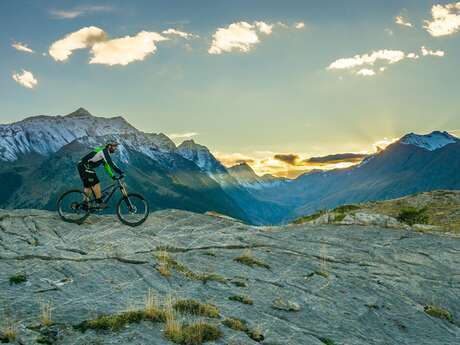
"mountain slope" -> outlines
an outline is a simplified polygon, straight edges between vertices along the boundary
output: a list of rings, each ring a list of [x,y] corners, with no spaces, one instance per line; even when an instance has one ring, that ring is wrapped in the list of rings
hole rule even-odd
[[[247,186],[242,184],[233,176],[231,172],[220,163],[205,146],[197,144],[192,140],[188,140],[179,145],[177,152],[185,158],[193,162],[220,185],[223,189],[246,213],[255,224],[277,224],[281,218],[282,220],[288,212],[287,208],[280,204],[268,201],[258,198],[252,194]]]
[[[321,209],[333,208],[340,205],[375,200],[381,200],[390,199],[425,191],[436,190],[455,190],[460,189],[460,141],[455,137],[438,132],[425,136],[410,135],[405,137],[365,160],[357,166],[329,171],[315,171],[302,175],[288,184],[278,187],[266,189],[255,193],[259,198],[289,205],[293,208],[290,214],[291,219],[308,214]]]
[[[150,202],[153,209],[178,208],[198,212],[214,211],[255,224],[270,224],[274,223],[287,212],[282,206],[255,198],[232,177],[221,163],[215,159],[206,147],[186,141],[178,147],[164,134],[145,133],[134,128],[121,117],[110,118],[94,117],[86,109],[81,108],[67,116],[35,116],[13,124],[0,126],[0,178],[8,183],[0,187],[0,205],[4,207],[37,208],[54,209],[57,198],[64,191],[81,185],[76,170],[76,162],[93,147],[102,145],[108,141],[114,140],[120,143],[118,152],[114,157],[127,173],[127,181],[130,188],[146,196]],[[102,170],[99,175],[103,182],[103,186],[111,183],[105,178],[105,174]]]
[[[3,161],[0,168],[0,177],[9,183],[0,187],[0,204],[4,207],[22,208],[27,207],[54,209],[56,200],[63,191],[73,187],[80,188],[81,183],[76,170],[77,161],[92,148],[114,139],[120,143],[119,152],[114,157],[127,173],[127,181],[130,188],[143,194],[148,198],[153,209],[170,208],[180,208],[198,212],[216,211],[248,222],[252,221],[239,205],[211,178],[192,162],[184,158],[176,152],[176,146],[169,138],[162,134],[145,133],[137,130],[120,117],[107,119],[93,116],[81,108],[66,116],[41,116],[29,118],[14,124],[2,126],[0,130],[0,152],[5,153],[0,157]],[[101,170],[99,174],[104,186],[110,182]]]

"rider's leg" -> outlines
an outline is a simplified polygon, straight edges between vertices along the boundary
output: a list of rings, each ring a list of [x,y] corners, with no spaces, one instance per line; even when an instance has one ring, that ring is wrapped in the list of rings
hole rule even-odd
[[[86,199],[86,201],[90,201],[89,200],[91,196],[91,188],[84,187],[86,188],[84,188],[84,192]]]
[[[92,189],[95,195],[96,199],[101,199],[102,194],[101,193],[101,188],[100,183],[98,183],[92,187]]]

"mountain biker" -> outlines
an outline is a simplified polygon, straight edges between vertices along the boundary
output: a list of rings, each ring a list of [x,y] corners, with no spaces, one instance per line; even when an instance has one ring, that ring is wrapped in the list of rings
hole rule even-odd
[[[114,141],[110,141],[103,147],[98,147],[94,149],[80,160],[77,167],[84,186],[84,192],[86,196],[86,199],[84,203],[87,208],[88,206],[88,201],[92,191],[94,192],[99,208],[104,208],[107,206],[103,201],[101,191],[100,182],[94,169],[102,164],[103,164],[106,171],[112,179],[117,179],[114,172],[122,177],[123,172],[112,160],[110,155],[114,153],[118,147],[118,143]]]

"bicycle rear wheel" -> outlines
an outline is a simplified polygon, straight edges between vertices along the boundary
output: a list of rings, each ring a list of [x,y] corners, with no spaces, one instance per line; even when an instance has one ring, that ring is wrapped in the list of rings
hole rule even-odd
[[[71,190],[64,193],[59,199],[57,203],[58,213],[62,220],[68,222],[80,224],[90,215],[89,207],[84,207],[83,203],[86,197],[84,192],[77,190]]]
[[[126,197],[122,197],[118,202],[116,207],[117,215],[121,222],[127,225],[132,226],[136,226],[140,225],[145,222],[149,214],[149,205],[146,199],[142,195],[133,193],[129,193]]]

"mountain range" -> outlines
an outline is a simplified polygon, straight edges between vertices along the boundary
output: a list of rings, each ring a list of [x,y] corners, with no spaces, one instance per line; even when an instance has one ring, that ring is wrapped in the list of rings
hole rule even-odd
[[[175,208],[198,212],[212,211],[225,214],[251,224],[278,224],[315,211],[348,203],[394,198],[418,192],[439,189],[460,189],[460,140],[447,132],[434,132],[428,135],[408,134],[385,149],[367,157],[359,164],[346,169],[308,172],[293,180],[266,175],[258,176],[246,162],[227,169],[206,147],[188,139],[178,146],[164,134],[145,133],[136,129],[122,117],[105,118],[93,116],[86,109],[81,108],[66,116],[34,116],[12,124],[0,125],[0,208],[31,208],[54,209],[56,201],[60,194],[67,189],[81,186],[75,164],[90,148],[115,139],[121,144],[115,159],[126,173],[129,189],[146,195],[153,209]],[[102,178],[103,185],[109,182]]]

